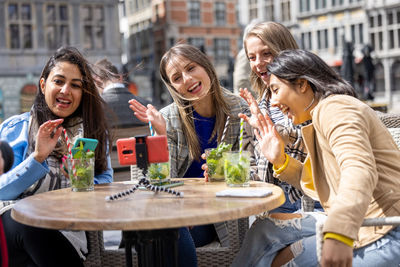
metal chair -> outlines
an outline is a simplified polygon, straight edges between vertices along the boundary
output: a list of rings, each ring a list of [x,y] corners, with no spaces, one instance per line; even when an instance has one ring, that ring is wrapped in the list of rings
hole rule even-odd
[[[226,247],[216,246],[218,247],[209,246],[201,247],[196,249],[198,260],[198,267],[223,266],[230,266],[235,256],[239,250],[245,234],[249,227],[248,218],[243,218],[243,219],[228,221],[227,223],[228,227],[229,245]],[[100,266],[107,267],[125,267],[125,249],[111,250],[106,250],[104,246],[103,235],[103,231],[89,231],[87,233],[89,248],[89,253],[84,264],[87,267],[96,267]],[[133,266],[137,266],[137,254],[133,251],[132,255],[133,259]]]

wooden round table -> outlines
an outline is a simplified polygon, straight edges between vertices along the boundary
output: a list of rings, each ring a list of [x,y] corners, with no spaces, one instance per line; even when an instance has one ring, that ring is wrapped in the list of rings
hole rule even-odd
[[[283,204],[285,200],[283,192],[280,187],[262,182],[251,182],[250,188],[261,187],[273,191],[271,196],[259,198],[248,198],[216,197],[215,193],[228,188],[224,182],[214,183],[205,183],[203,179],[184,179],[184,185],[172,189],[185,193],[183,198],[162,192],[158,193],[140,189],[126,197],[112,201],[107,202],[104,197],[132,188],[132,183],[116,183],[96,185],[93,192],[72,192],[70,188],[52,191],[31,196],[17,202],[12,211],[12,218],[21,223],[38,227],[65,230],[122,230],[126,232],[161,229],[178,229],[179,227],[209,224],[246,217],[273,209]]]

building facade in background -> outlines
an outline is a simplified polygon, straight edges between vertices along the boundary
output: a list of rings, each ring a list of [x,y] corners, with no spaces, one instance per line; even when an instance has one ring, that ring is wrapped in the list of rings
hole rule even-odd
[[[0,120],[22,112],[29,111],[37,91],[38,78],[44,65],[50,56],[61,46],[70,45],[78,48],[92,63],[101,58],[106,57],[115,64],[121,65],[121,55],[118,8],[118,0],[100,0],[96,1],[80,0],[59,1],[27,0],[0,0]]]
[[[238,0],[239,20],[242,27],[249,23],[252,19],[271,20],[279,22],[290,28],[301,48],[312,51],[320,56],[331,66],[340,71],[344,64],[343,55],[347,53],[345,44],[350,43],[353,49],[354,65],[354,87],[358,87],[366,80],[363,62],[364,56],[363,50],[368,45],[373,49],[372,56],[374,66],[375,84],[375,102],[385,102],[392,106],[400,101],[400,2],[396,0],[388,0],[384,1],[378,0]]]
[[[161,106],[169,103],[170,99],[169,94],[159,78],[159,63],[162,56],[169,48],[178,43],[183,42],[197,46],[211,58],[222,84],[228,88],[232,88],[232,77],[233,59],[238,51],[238,40],[240,36],[240,28],[237,21],[236,8],[237,0],[203,0],[199,1],[157,0],[124,0],[125,17],[121,26],[127,31],[123,33],[125,41],[125,53],[123,57],[130,69],[136,69],[134,78],[142,81],[138,84],[139,95],[144,96],[152,94],[153,102]],[[150,81],[146,82],[142,77],[147,77]]]

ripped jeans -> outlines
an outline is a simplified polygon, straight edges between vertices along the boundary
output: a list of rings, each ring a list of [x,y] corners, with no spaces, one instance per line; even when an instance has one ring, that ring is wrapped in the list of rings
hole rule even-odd
[[[318,219],[324,221],[326,217],[321,213],[311,212],[302,214],[304,217],[287,220],[278,220],[270,218],[260,218],[255,221],[247,233],[241,248],[231,266],[235,267],[258,266],[262,267],[270,266],[278,251],[290,245],[294,258],[283,266],[318,266],[316,251],[316,246],[315,225]],[[400,250],[400,225],[378,240],[353,252],[353,266],[400,266],[400,257],[397,255]]]

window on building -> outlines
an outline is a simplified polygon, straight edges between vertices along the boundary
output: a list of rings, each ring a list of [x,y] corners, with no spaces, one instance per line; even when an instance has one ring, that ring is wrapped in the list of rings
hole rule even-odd
[[[311,32],[305,32],[307,33],[302,33],[301,36],[301,43],[302,49],[307,50],[312,50],[312,45]]]
[[[273,21],[275,20],[274,15],[274,1],[272,0],[265,0],[264,4],[265,12],[266,21]]]
[[[103,6],[93,5],[85,5],[81,6],[80,13],[80,17],[82,21],[83,29],[83,34],[82,39],[84,42],[84,48],[90,50],[101,49],[105,48],[104,17],[104,11]]]
[[[389,33],[389,49],[393,49],[395,46],[395,42],[394,38],[395,38],[394,32],[393,30],[389,30],[388,35]]]
[[[224,2],[217,2],[214,4],[215,8],[215,14],[216,24],[219,25],[226,25],[226,6]]]
[[[300,12],[309,12],[310,10],[310,0],[300,0]]]
[[[387,23],[388,25],[392,25],[393,23],[393,13],[390,11],[388,11],[387,18]]]
[[[286,22],[291,20],[291,15],[290,0],[282,0],[281,3],[281,18],[283,22],[287,21]]]
[[[377,25],[378,27],[382,26],[382,16],[380,13],[377,17]]]
[[[333,34],[334,48],[337,49],[339,45],[339,30],[336,26],[334,29],[333,27]]]
[[[8,47],[11,49],[33,49],[33,37],[32,28],[33,30],[32,8],[31,4],[27,3],[10,3],[7,8],[8,38]]]
[[[250,21],[258,18],[258,13],[257,0],[248,0],[249,17],[249,19]]]
[[[47,48],[52,49],[56,49],[61,46],[69,44],[69,30],[68,19],[69,17],[68,6],[64,4],[47,4],[45,7],[45,23],[44,21],[45,28],[45,32],[46,44]]]
[[[226,38],[217,38],[215,39],[214,40],[214,58],[216,63],[227,63],[229,62],[230,50],[230,40]]]
[[[385,91],[385,87],[384,70],[383,65],[380,63],[379,63],[375,65],[375,74],[376,84],[376,88],[375,88],[377,92],[383,92]]]
[[[192,38],[188,38],[188,44],[192,45],[200,49],[200,50],[204,50],[205,48],[205,39],[200,37],[190,37]]]
[[[324,30],[318,30],[317,32],[318,48],[319,50],[323,50],[328,48],[328,30],[326,29]]]
[[[343,5],[344,1],[345,0],[332,0],[331,4],[333,8],[334,7]]]
[[[398,61],[396,61],[393,65],[392,69],[393,77],[393,83],[392,90],[395,91],[400,91],[400,62]]]
[[[382,16],[381,14],[377,14],[375,15],[371,15],[369,18],[370,25],[369,30],[370,40],[371,44],[375,50],[383,50],[383,33],[384,27],[382,27]]]
[[[315,7],[318,11],[318,9],[322,9],[326,8],[326,0],[315,0]]]
[[[190,1],[188,2],[189,18],[189,23],[192,25],[200,25],[201,23],[201,17],[200,6],[200,2],[198,1]]]
[[[400,13],[400,9],[390,10],[387,11],[388,25],[387,24],[388,32],[388,37],[389,41],[388,45],[389,49],[396,49],[400,48],[400,23],[399,19]]]

